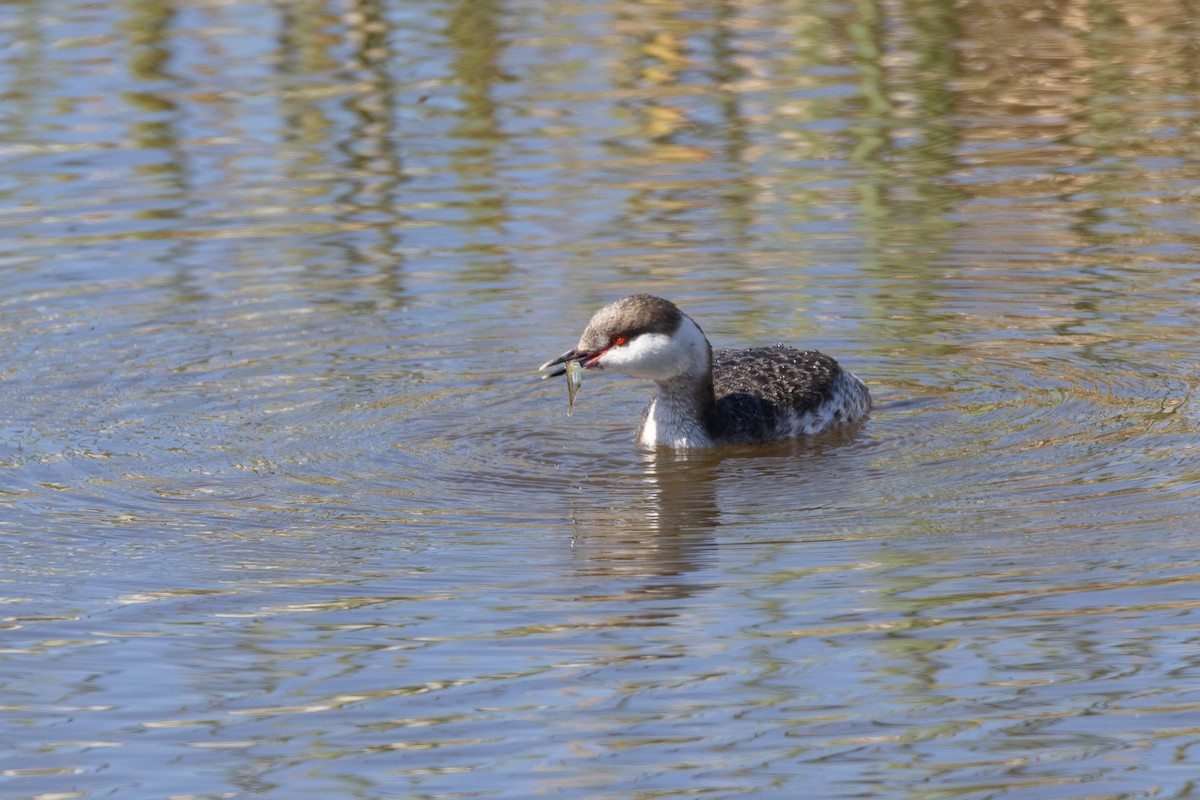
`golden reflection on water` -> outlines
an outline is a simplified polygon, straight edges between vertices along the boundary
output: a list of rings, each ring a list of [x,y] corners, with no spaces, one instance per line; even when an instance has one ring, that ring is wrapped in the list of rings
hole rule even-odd
[[[694,3],[613,3],[612,27],[586,37],[590,47],[604,50],[594,93],[565,99],[609,101],[630,120],[613,142],[643,148],[658,161],[677,156],[745,163],[787,156],[844,158],[868,168],[856,192],[865,212],[894,214],[953,172],[1016,166],[1058,168],[1110,158],[1169,156],[1190,160],[1186,136],[1158,134],[1194,122],[1194,101],[1187,18],[1181,6],[1166,4],[1134,7],[1027,3],[958,7],[944,2],[896,9],[865,3],[798,14],[787,3],[710,4],[699,17]],[[289,3],[278,21],[282,30],[266,90],[279,93],[285,162],[300,181],[326,161],[331,136],[359,180],[338,202],[381,232],[404,223],[404,183],[425,169],[420,158],[406,157],[404,117],[452,114],[448,167],[467,197],[466,227],[502,225],[511,201],[502,185],[509,139],[496,94],[514,77],[501,61],[558,38],[544,31],[503,37],[500,4],[450,4],[439,30],[451,54],[441,86],[426,92],[391,42],[406,39],[379,3],[361,2],[342,14],[326,3]],[[125,101],[159,119],[134,121],[116,146],[177,154],[146,168],[164,171],[164,184],[186,194],[189,142],[182,124],[187,106],[215,102],[226,127],[243,127],[237,94],[179,90],[182,69],[175,4],[142,2],[124,6],[122,66],[147,90],[126,94]],[[1061,195],[1121,179],[1118,175],[1077,170],[1045,177],[1044,189],[1023,179],[940,186],[949,198],[927,197],[935,206],[959,198]],[[516,102],[534,114],[577,114],[548,88],[578,77],[578,69],[526,80]],[[717,195],[735,203],[770,188],[791,189],[800,175],[793,169],[723,175],[722,182],[752,180],[753,184]],[[348,130],[310,95],[312,91],[341,92],[353,121]],[[209,25],[187,33],[219,54],[228,52],[218,14]],[[583,128],[570,124],[537,128],[554,148],[569,147]],[[17,64],[17,75],[32,79],[54,52],[34,47]],[[855,120],[842,137],[816,137],[807,124],[841,117]],[[824,81],[815,66],[850,65],[852,81]],[[215,64],[190,65],[193,79],[209,75]],[[830,97],[804,95],[838,88]],[[775,134],[767,141],[751,131]]]

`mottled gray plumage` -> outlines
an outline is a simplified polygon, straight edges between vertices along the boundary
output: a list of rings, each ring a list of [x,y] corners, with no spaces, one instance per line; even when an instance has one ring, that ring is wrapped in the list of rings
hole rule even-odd
[[[716,436],[722,440],[755,441],[782,438],[807,431],[790,431],[791,419],[815,415],[836,423],[845,413],[839,408],[817,415],[818,409],[834,399],[842,369],[835,360],[817,351],[803,351],[781,344],[768,347],[715,351],[712,377],[716,406]],[[829,424],[823,421],[817,429]]]
[[[871,406],[867,387],[832,358],[816,351],[802,351],[781,344],[769,347],[714,351],[698,325],[669,301],[649,295],[634,295],[605,306],[594,315],[575,349],[542,366],[544,371],[570,360],[577,360],[585,367],[607,367],[623,373],[654,380],[660,390],[644,412],[638,440],[644,444],[691,447],[740,442],[765,442],[814,433],[864,417]],[[546,376],[562,374],[559,369]]]

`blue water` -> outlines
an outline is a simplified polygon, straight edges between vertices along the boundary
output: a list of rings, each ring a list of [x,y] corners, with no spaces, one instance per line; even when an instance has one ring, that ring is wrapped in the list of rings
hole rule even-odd
[[[1198,248],[1191,19],[1174,5],[1069,8],[590,2],[553,8],[531,3],[62,3],[0,6],[0,667],[0,796],[16,798],[626,798],[723,797],[1076,799],[1192,796],[1200,625],[1200,444],[1195,407]],[[572,346],[595,307],[635,290],[674,298],[721,347],[784,342],[829,351],[869,383],[878,405],[861,429],[788,445],[679,454],[644,451],[631,441],[650,387],[590,372],[569,418],[564,387],[537,380],[536,365]]]

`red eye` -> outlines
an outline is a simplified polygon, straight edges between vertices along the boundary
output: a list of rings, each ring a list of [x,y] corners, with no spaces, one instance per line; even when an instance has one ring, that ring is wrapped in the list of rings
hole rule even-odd
[[[624,345],[627,341],[627,336],[623,334],[617,334],[612,337],[611,344],[613,346],[620,346]]]

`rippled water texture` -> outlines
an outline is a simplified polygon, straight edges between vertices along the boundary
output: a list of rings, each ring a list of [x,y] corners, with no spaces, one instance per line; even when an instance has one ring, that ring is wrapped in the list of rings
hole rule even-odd
[[[15,798],[888,798],[1041,800],[1196,796],[1200,735],[1200,441],[1194,397],[1200,300],[1200,84],[1195,7],[1169,3],[529,2],[47,1],[0,4],[0,796]],[[536,365],[570,347],[597,305],[636,290],[675,298],[721,347],[785,341],[828,351],[869,382],[878,404],[862,428],[802,443],[681,455],[645,452],[631,442],[648,386],[590,372],[569,419],[565,387],[537,381]]]

